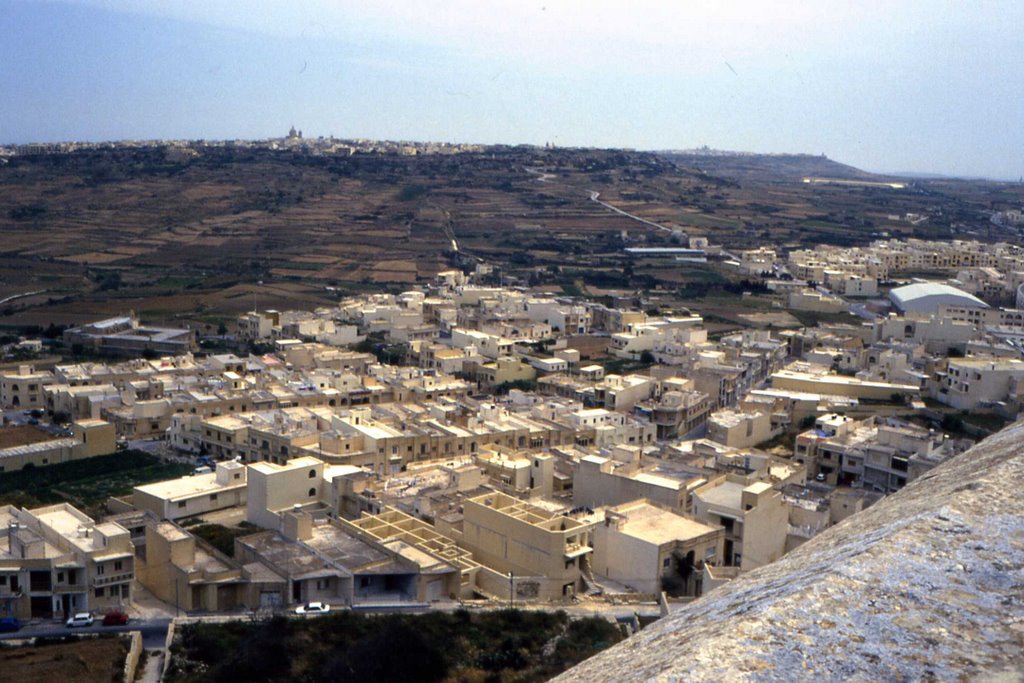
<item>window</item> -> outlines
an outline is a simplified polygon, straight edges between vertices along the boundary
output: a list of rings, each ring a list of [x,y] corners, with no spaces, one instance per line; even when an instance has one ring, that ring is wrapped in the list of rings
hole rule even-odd
[[[179,501],[177,504],[178,509],[184,509],[186,506],[186,501]]]
[[[308,492],[308,496],[311,497],[315,497],[316,495],[316,488],[310,488]]]
[[[210,494],[210,498],[209,499],[211,503],[216,502],[218,498],[218,494],[214,493]]]
[[[97,587],[95,590],[95,597],[99,598],[104,597],[105,593],[105,588],[101,587]]]
[[[117,571],[121,571],[123,566],[123,565],[122,561],[115,561],[114,564],[114,570]]]
[[[315,469],[311,470],[310,470],[308,474],[308,478],[312,479],[316,477],[316,470]]]
[[[97,575],[104,575],[105,571],[105,566],[102,564],[98,564],[96,568],[96,571]]]
[[[671,557],[665,557],[663,561],[663,568],[669,568],[671,565]]]

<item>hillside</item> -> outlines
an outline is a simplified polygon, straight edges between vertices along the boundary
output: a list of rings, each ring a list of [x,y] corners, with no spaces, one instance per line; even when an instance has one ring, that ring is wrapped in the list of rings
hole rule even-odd
[[[403,287],[430,278],[442,269],[487,261],[525,282],[551,284],[575,292],[579,287],[676,288],[697,276],[641,260],[626,268],[625,246],[668,244],[673,232],[737,248],[769,244],[799,246],[864,243],[882,234],[936,238],[967,235],[990,239],[1007,238],[987,221],[990,209],[1024,204],[1024,191],[1019,185],[953,181],[918,181],[903,189],[801,183],[803,173],[849,177],[861,173],[823,158],[800,155],[671,156],[622,150],[491,147],[477,152],[408,155],[370,150],[349,155],[312,153],[298,149],[194,143],[189,146],[127,146],[11,157],[0,168],[0,326],[65,324],[134,310],[150,321],[183,321],[210,326],[255,304],[283,309],[328,304],[339,291]],[[908,212],[927,216],[913,224],[898,219]],[[660,228],[613,211],[610,206],[657,224]]]
[[[721,152],[670,152],[660,153],[664,157],[681,166],[700,170],[709,174],[737,180],[764,181],[794,181],[810,176],[857,180],[878,181],[889,180],[888,176],[878,176],[832,160],[823,155],[791,154],[752,154]]]

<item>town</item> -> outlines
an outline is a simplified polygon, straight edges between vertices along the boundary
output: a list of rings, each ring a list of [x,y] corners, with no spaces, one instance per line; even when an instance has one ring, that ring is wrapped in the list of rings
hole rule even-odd
[[[783,310],[847,314],[847,319],[811,327],[759,326],[713,335],[690,310],[647,312],[643,292],[598,302],[524,288],[478,284],[488,267],[440,272],[430,284],[396,294],[367,292],[312,311],[251,310],[226,334],[236,351],[200,352],[195,330],[148,326],[131,314],[65,330],[58,343],[89,360],[34,368],[31,357],[44,352],[42,339],[22,339],[6,349],[22,359],[1,373],[0,470],[8,477],[136,455],[175,464],[182,476],[136,484],[85,509],[70,490],[55,504],[0,507],[0,617],[30,625],[61,623],[82,613],[166,616],[339,609],[573,606],[611,615],[666,614],[739,575],[767,564],[913,481],[1018,415],[1024,376],[1024,250],[1007,244],[885,240],[866,247],[796,250],[784,255],[765,247],[728,254],[727,265],[764,284]]]

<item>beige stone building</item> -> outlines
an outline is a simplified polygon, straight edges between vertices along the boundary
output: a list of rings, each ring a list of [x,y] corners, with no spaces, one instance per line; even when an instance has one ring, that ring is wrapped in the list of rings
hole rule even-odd
[[[214,473],[196,474],[175,479],[134,487],[132,495],[133,503],[137,508],[154,513],[159,519],[176,520],[199,515],[218,510],[245,505],[247,498],[247,470],[245,465],[235,461],[225,461],[217,463]]]
[[[593,531],[593,569],[599,580],[604,577],[643,593],[651,594],[670,589],[681,595],[698,596],[702,591],[702,574],[705,563],[715,564],[721,562],[724,551],[725,532],[723,528],[705,524],[652,504],[646,499],[605,509],[605,522],[596,526]]]
[[[693,516],[708,524],[724,527],[725,531],[723,565],[738,565],[745,571],[773,562],[783,555],[786,544],[789,512],[781,494],[766,482],[749,482],[744,478],[733,475],[721,475],[693,491]]]
[[[255,608],[274,608],[288,603],[285,579],[257,561],[243,564],[222,554],[172,522],[162,521],[145,526],[145,557],[139,563],[137,573],[139,581],[158,598],[182,611],[231,611],[242,607]]]
[[[665,473],[653,471],[645,466],[639,449],[620,446],[613,450],[611,458],[591,455],[580,458],[573,480],[573,505],[595,507],[606,505],[620,505],[644,498],[676,512],[687,512],[690,508],[690,490],[708,481],[701,471],[681,471],[678,476],[669,476]]]
[[[130,604],[135,573],[135,554],[129,531],[115,522],[98,523],[72,506],[64,503],[31,510],[5,506],[0,509],[0,615],[24,618],[64,618],[76,612],[106,610]]]
[[[707,438],[721,444],[735,448],[749,448],[765,442],[782,430],[773,430],[771,412],[757,410],[746,412],[730,409],[718,410],[709,417],[707,423],[708,427]]]
[[[266,462],[254,463],[248,467],[247,521],[263,528],[276,530],[280,528],[282,515],[295,509],[316,509],[322,507],[321,501],[326,492],[324,478],[325,462],[309,456],[291,459],[285,465]]]
[[[588,587],[584,576],[590,572],[591,532],[597,521],[582,521],[574,517],[558,514],[495,491],[464,501],[462,528],[453,535],[458,544],[471,552],[475,560],[501,575],[513,574],[523,580],[528,577],[532,583],[529,591],[531,596],[543,600],[570,598]]]
[[[0,405],[5,409],[45,409],[45,398],[43,387],[54,382],[53,372],[45,371],[37,371],[30,365],[21,365],[15,370],[8,370],[0,373]]]
[[[47,439],[39,441],[33,440],[22,444],[0,449],[0,473],[17,471],[29,465],[40,467],[114,453],[116,449],[115,431],[113,425],[101,420],[85,419],[72,424],[72,435],[68,437]]]

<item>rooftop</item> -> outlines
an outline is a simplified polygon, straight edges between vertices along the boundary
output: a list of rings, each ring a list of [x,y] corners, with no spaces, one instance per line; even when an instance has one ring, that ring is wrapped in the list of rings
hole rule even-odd
[[[652,544],[661,545],[677,541],[684,541],[719,532],[719,529],[650,504],[644,501],[631,503],[610,509],[626,517],[626,521],[619,525],[619,531]]]
[[[242,487],[246,486],[245,482],[232,481],[226,485],[218,483],[216,472],[192,475],[135,487],[135,490],[165,500],[174,500],[202,495],[235,487]]]

